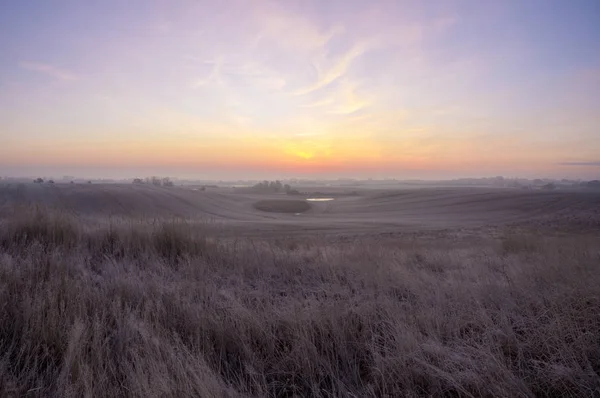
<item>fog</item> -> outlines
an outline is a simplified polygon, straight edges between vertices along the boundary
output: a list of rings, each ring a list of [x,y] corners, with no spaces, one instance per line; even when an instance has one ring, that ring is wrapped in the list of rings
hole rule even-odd
[[[225,181],[279,179],[299,178],[329,180],[342,178],[361,179],[435,180],[447,180],[463,178],[484,178],[498,176],[503,176],[507,178],[525,178],[589,180],[600,178],[600,166],[593,164],[566,164],[557,166],[547,171],[539,170],[489,169],[475,168],[471,170],[424,170],[416,169],[404,170],[362,171],[358,170],[310,172],[301,170],[293,171],[285,169],[258,170],[250,168],[239,169],[216,167],[190,168],[144,167],[70,166],[18,165],[0,165],[0,177],[21,178],[39,177],[61,179],[65,176],[81,179],[130,179],[135,177],[158,176],[168,176],[176,179]]]

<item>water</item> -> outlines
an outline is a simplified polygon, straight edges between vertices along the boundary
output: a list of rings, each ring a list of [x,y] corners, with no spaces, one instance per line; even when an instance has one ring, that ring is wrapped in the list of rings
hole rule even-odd
[[[308,198],[305,200],[313,202],[320,202],[331,201],[335,199],[333,198]]]

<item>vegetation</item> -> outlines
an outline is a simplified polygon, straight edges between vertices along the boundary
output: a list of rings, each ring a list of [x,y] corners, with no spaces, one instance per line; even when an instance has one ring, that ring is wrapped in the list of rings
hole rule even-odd
[[[274,181],[270,181],[265,180],[265,181],[256,184],[252,187],[255,191],[264,192],[281,192],[283,191],[287,193],[291,190],[291,186],[287,184],[282,184],[282,182],[278,180]]]
[[[287,195],[299,195],[301,194],[298,190],[290,188],[286,189],[286,191],[285,191]]]
[[[600,181],[598,180],[593,180],[586,183],[585,182],[585,186],[589,188],[600,189]]]
[[[36,210],[14,216],[0,227],[0,396],[62,397],[97,396],[321,396],[499,396],[510,397],[549,396],[597,396],[600,392],[600,242],[597,236],[586,238],[539,238],[510,234],[475,245],[447,244],[437,238],[430,244],[408,238],[400,241],[364,238],[350,242],[324,243],[309,238],[261,241],[213,241],[201,226],[178,221],[90,228],[63,215]]]
[[[173,187],[174,185],[173,181],[168,177],[161,178],[154,176],[150,177],[148,177],[144,179],[138,178],[134,178],[132,182],[137,185],[144,184],[167,187]]]
[[[255,203],[253,207],[258,210],[270,212],[285,213],[301,213],[309,210],[311,207],[309,203],[303,200],[262,200]]]

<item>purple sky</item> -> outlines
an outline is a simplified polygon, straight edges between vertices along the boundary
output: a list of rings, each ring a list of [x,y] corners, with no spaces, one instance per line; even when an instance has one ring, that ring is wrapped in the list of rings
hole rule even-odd
[[[0,2],[0,175],[54,175],[127,176],[152,173],[209,178],[235,178],[283,176],[438,178],[443,177],[504,175],[600,178],[600,2],[594,0],[446,1],[157,1],[31,1]]]

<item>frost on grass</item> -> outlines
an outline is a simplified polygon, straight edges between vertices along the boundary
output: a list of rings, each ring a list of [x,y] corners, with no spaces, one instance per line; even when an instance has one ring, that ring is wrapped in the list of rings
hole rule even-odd
[[[317,240],[238,240],[234,243],[209,239],[200,226],[183,222],[89,228],[66,216],[36,211],[6,222],[0,232],[0,396],[105,396],[361,396],[592,396],[600,394],[600,240],[596,237],[547,239],[507,235],[480,245],[440,245],[436,239],[418,246],[364,237],[350,242],[321,243]]]

